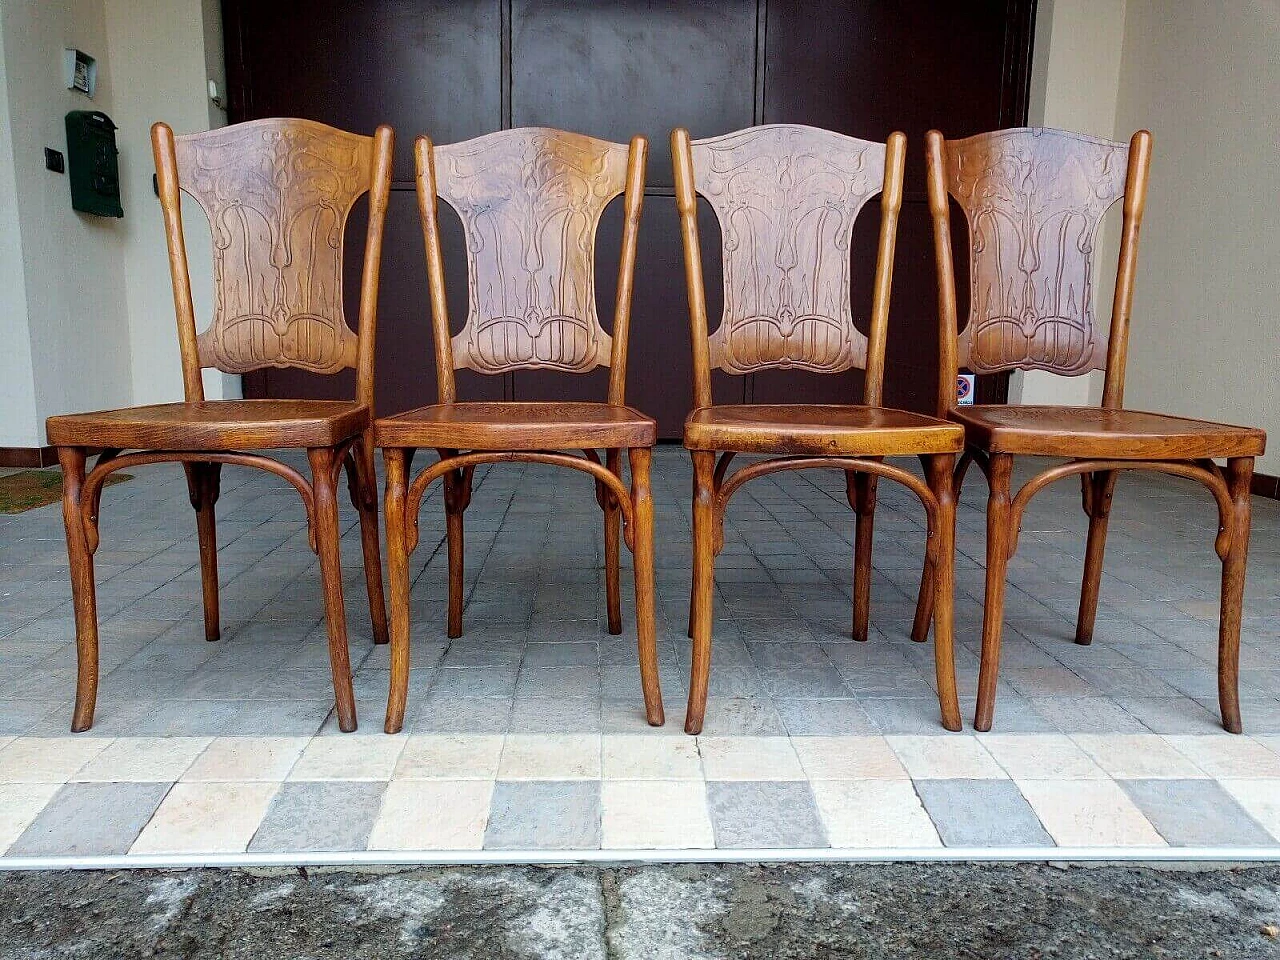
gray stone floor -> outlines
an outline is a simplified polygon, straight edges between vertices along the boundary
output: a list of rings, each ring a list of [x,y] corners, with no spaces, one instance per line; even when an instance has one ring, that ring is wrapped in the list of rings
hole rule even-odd
[[[224,958],[295,957],[365,958],[370,957],[533,958],[540,960],[718,960],[722,958],[1046,958],[1211,958],[1253,960],[1280,956],[1280,873],[1275,866],[1191,871],[1112,867],[1057,869],[1049,866],[705,865],[683,866],[536,868],[436,868],[374,872],[239,871],[10,874],[0,888],[0,956],[17,960],[65,956]]]
[[[103,671],[95,735],[309,735],[333,729],[317,568],[295,492],[272,476],[226,467],[219,509],[224,640],[216,645],[202,640],[194,520],[179,467],[141,467],[129,483],[106,489],[98,567]],[[603,629],[601,522],[587,479],[539,466],[501,465],[477,471],[475,500],[467,516],[467,601],[464,637],[451,643],[444,636],[445,557],[438,491],[424,503],[421,545],[413,559],[413,668],[408,725],[411,732],[523,733],[621,733],[641,731],[629,564],[624,558],[624,635],[611,638]],[[848,638],[853,520],[838,473],[817,471],[756,480],[735,497],[718,566],[713,677],[707,735],[939,734],[930,645],[913,645],[907,637],[922,551],[921,512],[909,493],[882,482],[875,548],[871,643],[855,645]],[[1085,525],[1074,481],[1051,487],[1032,503],[1011,572],[996,732],[1209,734],[1217,731],[1215,673],[1218,565],[1211,546],[1217,517],[1207,493],[1181,480],[1128,475],[1121,479],[1113,515],[1096,640],[1088,649],[1071,643]],[[55,735],[67,730],[74,676],[73,626],[60,513],[57,505],[0,519],[0,735]],[[687,455],[664,447],[655,458],[660,643],[669,733],[679,734],[690,646],[684,636],[690,563]],[[1257,736],[1280,731],[1280,504],[1256,498],[1241,673],[1246,731]],[[981,612],[984,484],[975,472],[966,485],[958,521],[958,668],[964,713],[972,711]],[[371,645],[354,513],[345,507],[343,548],[350,633],[362,732],[377,732],[385,703],[387,652]]]

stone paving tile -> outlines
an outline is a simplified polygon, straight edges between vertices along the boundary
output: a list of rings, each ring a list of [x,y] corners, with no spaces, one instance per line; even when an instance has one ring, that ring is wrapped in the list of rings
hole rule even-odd
[[[368,841],[370,850],[478,850],[482,848],[495,782],[481,779],[459,780],[433,779],[429,780],[396,780],[389,784],[383,798],[381,808]]]
[[[283,784],[275,795],[248,847],[249,852],[294,852],[364,850],[379,809],[386,783],[369,781],[314,782],[295,781]]]
[[[605,849],[707,849],[715,847],[715,833],[708,809],[706,788],[700,780],[626,780],[605,780],[601,785],[602,815],[602,844]]]
[[[126,854],[171,787],[169,783],[70,783],[62,786],[39,814],[8,849],[7,856],[85,856]]]
[[[484,839],[484,848],[492,850],[515,849],[598,849],[601,845],[601,786],[599,781],[552,781],[498,782],[494,789],[489,820]]]
[[[0,853],[4,852],[25,830],[59,790],[60,785],[52,783],[0,783]]]
[[[884,848],[888,849],[937,847],[942,844],[937,831],[910,781],[851,780],[813,781],[811,787],[831,845],[838,848]]]
[[[1018,788],[1009,780],[958,779],[932,780],[915,780],[915,788],[946,847],[1052,846],[1053,841]]]
[[[804,782],[769,781],[708,781],[706,786],[708,805],[717,848],[814,848],[828,846],[827,838],[809,785]]]
[[[1086,847],[1165,846],[1164,840],[1133,801],[1116,782],[1109,780],[1027,780],[1016,782],[1019,788],[1054,841],[1060,846]]]
[[[174,784],[130,849],[133,854],[243,853],[281,785],[273,782],[222,782],[187,782]]]
[[[1274,842],[1271,836],[1219,783],[1209,780],[1123,780],[1120,784],[1168,843],[1177,846],[1265,846]]]
[[[281,781],[286,777],[309,741],[302,737],[231,737],[214,739],[182,774],[181,780],[193,782]]]

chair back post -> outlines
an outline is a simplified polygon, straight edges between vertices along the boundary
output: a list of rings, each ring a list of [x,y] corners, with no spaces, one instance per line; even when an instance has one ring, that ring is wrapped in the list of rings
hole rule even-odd
[[[938,130],[929,130],[926,135],[927,190],[933,228],[938,294],[939,328],[939,386],[937,415],[943,419],[955,405],[958,369],[957,352],[958,330],[954,265],[951,237],[949,194],[946,179],[945,143],[943,135]]]
[[[438,206],[433,144],[428,136],[419,136],[415,142],[416,192],[423,233],[432,321],[439,402],[443,404],[456,402],[456,381],[438,222]]]
[[[1145,206],[1153,138],[1149,131],[1140,130],[1131,137],[1123,209],[1122,234],[1112,311],[1102,405],[1105,409],[1117,409],[1123,406],[1124,386],[1128,344],[1128,336],[1136,272],[1138,244]]]
[[[878,406],[882,403],[888,318],[892,284],[898,218],[901,207],[906,148],[906,134],[895,132],[888,137],[881,198],[881,220],[865,373],[863,403],[869,406]]]
[[[181,202],[174,134],[169,124],[158,122],[151,127],[151,138],[167,246],[182,366],[185,398],[188,402],[204,401],[204,397],[193,303],[181,211]]]
[[[630,142],[624,200],[624,223],[615,302],[608,396],[608,402],[613,405],[624,405],[632,298],[640,219],[642,210],[648,142],[644,136],[634,136]]]
[[[369,212],[362,272],[360,305],[357,330],[358,344],[356,379],[356,401],[369,407],[371,418],[374,410],[374,377],[377,307],[383,235],[390,190],[394,144],[394,131],[390,126],[382,125],[375,131],[373,149],[373,175],[369,193]]]
[[[675,128],[671,134],[671,150],[673,161],[675,190],[683,243],[686,285],[689,308],[693,366],[693,395],[695,408],[712,406],[710,374],[710,353],[704,282],[697,222],[697,197],[694,180],[690,134],[686,128]]]

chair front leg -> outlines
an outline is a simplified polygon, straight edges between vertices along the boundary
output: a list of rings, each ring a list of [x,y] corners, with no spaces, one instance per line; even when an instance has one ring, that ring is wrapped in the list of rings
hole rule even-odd
[[[77,681],[74,712],[71,727],[72,732],[83,732],[91,727],[95,710],[99,667],[98,630],[93,556],[85,534],[81,495],[86,472],[86,450],[80,447],[59,447],[57,453],[63,475],[63,510],[76,628],[77,660]]]
[[[349,492],[360,519],[363,559],[374,644],[388,643],[388,627],[383,585],[378,523],[377,488],[372,431],[367,429],[349,453],[346,462]]]
[[[709,451],[693,451],[692,456],[694,469],[693,524],[693,580],[691,602],[693,626],[690,686],[685,725],[685,733],[698,734],[702,730],[708,693],[712,638],[715,543],[715,454]]]
[[[409,592],[409,559],[406,520],[407,484],[407,455],[403,448],[384,448],[383,454],[386,471],[386,485],[384,511],[387,533],[388,570],[390,594],[390,677],[388,701],[384,730],[390,734],[399,733],[402,728],[408,693],[410,658]]]
[[[1075,640],[1078,644],[1087,645],[1092,642],[1097,609],[1110,510],[1118,471],[1099,471],[1094,473],[1081,475],[1085,490],[1084,499],[1089,520],[1089,528]]]
[[[1218,681],[1220,709],[1224,728],[1231,733],[1242,733],[1238,683],[1240,634],[1247,559],[1251,526],[1251,482],[1254,465],[1252,456],[1228,459],[1226,477],[1233,508],[1231,536],[1228,551],[1222,562],[1221,608],[1220,614]]]
[[[445,474],[443,480],[449,569],[448,588],[448,637],[453,639],[462,636],[462,615],[465,596],[465,572],[464,513],[470,497],[469,474],[455,470]],[[440,449],[437,453],[442,460],[457,456],[458,450]]]
[[[621,611],[620,545],[621,513],[616,501],[610,491],[597,481],[598,495],[602,501],[604,518],[605,574],[608,632],[616,636],[622,632]],[[621,475],[621,450],[611,449],[606,452],[606,466],[614,474]],[[629,458],[634,463],[634,451]]]
[[[205,636],[207,641],[217,641],[220,635],[219,589],[215,508],[220,491],[221,463],[196,463],[183,464],[187,477],[190,502],[196,511],[201,569]]]
[[[996,694],[1002,634],[1003,609],[1007,568],[1012,537],[1011,521],[1011,498],[1012,456],[1008,454],[992,454],[990,458],[990,489],[987,510],[986,581],[979,683],[974,728],[979,731],[987,731],[991,728]]]
[[[960,731],[962,727],[956,682],[954,655],[954,570],[956,507],[953,489],[954,454],[929,455],[926,462],[927,478],[937,504],[935,528],[930,535],[937,538],[933,551],[932,584],[934,591],[933,614],[936,679],[943,726],[950,731]]]
[[[308,452],[312,475],[316,551],[319,558],[327,625],[329,652],[339,727],[342,732],[354,732],[357,723],[345,618],[340,557],[340,531],[336,492],[336,469],[340,466],[333,461],[338,452],[335,448],[310,448]]]
[[[873,536],[877,486],[877,479],[874,475],[846,470],[848,500],[856,515],[854,563],[852,639],[864,643],[868,638]]]
[[[659,678],[655,617],[653,507],[650,484],[651,450],[647,448],[630,448],[629,453],[632,480],[631,489],[634,528],[632,533],[638,654],[647,721],[650,725],[660,726],[665,722]]]

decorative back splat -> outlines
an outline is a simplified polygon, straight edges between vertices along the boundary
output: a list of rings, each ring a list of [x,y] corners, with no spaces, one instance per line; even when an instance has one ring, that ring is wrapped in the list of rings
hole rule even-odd
[[[612,340],[599,323],[595,300],[594,251],[597,226],[606,205],[625,190],[629,147],[571,133],[541,127],[505,131],[434,149],[437,193],[457,211],[463,223],[468,248],[469,308],[465,326],[452,342],[455,368],[469,368],[486,373],[542,368],[581,373],[610,363]]]
[[[297,367],[325,374],[356,366],[358,339],[344,319],[342,283],[344,230],[353,202],[370,188],[374,164],[372,138],[347,133],[308,120],[268,119],[177,138],[175,147],[180,187],[202,206],[212,229],[216,303],[212,325],[198,337],[199,364],[238,374],[266,366]]]
[[[882,190],[886,146],[803,125],[767,125],[691,143],[695,188],[709,201],[721,225],[724,284],[724,311],[721,324],[710,337],[710,364],[735,374],[769,368],[796,368],[831,374],[867,364],[867,338],[854,326],[850,303],[850,244],[855,219],[866,201]]]
[[[971,235],[970,320],[959,336],[958,362],[981,374],[1013,368],[1046,370],[1067,376],[1105,368],[1107,347],[1095,328],[1093,298],[1095,242],[1104,213],[1124,195],[1129,145],[1046,129],[1029,128],[999,131],[945,143],[947,187],[965,211]]]

